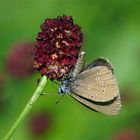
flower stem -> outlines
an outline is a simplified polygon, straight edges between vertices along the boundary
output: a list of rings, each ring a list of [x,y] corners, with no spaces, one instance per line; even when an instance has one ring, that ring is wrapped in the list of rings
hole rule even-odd
[[[34,93],[23,110],[13,125],[9,131],[6,136],[3,140],[9,140],[13,134],[16,129],[19,125],[25,118],[28,114],[34,104],[38,98],[40,96],[43,89],[47,81],[47,77],[44,75],[41,80],[36,89]]]

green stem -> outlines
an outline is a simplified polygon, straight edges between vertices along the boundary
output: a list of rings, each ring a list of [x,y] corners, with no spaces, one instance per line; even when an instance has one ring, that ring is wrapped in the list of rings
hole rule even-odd
[[[43,89],[47,81],[47,80],[46,76],[43,76],[34,93],[23,110],[13,125],[9,131],[6,136],[3,140],[9,140],[13,134],[16,129],[19,125],[25,118],[28,114],[34,104],[38,98],[40,96]]]

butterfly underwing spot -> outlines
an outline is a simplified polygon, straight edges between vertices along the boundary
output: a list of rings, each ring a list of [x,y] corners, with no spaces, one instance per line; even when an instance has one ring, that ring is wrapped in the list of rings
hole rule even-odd
[[[99,96],[99,93],[96,93],[96,96]]]
[[[102,92],[105,92],[104,88],[103,90],[102,88]]]
[[[100,78],[98,77],[96,77],[97,82]]]
[[[101,81],[100,84],[103,84],[103,81]]]

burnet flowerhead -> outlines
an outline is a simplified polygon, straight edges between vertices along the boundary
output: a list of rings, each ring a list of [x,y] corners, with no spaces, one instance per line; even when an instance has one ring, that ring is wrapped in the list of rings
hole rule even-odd
[[[41,32],[39,32],[37,38],[36,37],[35,47],[33,48],[34,62],[34,68],[43,75],[45,75],[52,80],[59,80],[68,75],[75,65],[82,45],[83,39],[83,34],[80,27],[76,23],[75,25],[71,16],[59,16],[56,18],[51,19],[47,18],[41,26]]]

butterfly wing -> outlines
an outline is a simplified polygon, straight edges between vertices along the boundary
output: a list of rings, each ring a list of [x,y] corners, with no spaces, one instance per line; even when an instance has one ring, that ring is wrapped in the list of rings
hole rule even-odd
[[[90,64],[86,66],[84,70],[86,70],[94,67],[101,66],[105,66],[110,70],[111,70],[113,74],[114,70],[112,65],[108,59],[101,57],[103,58],[98,58],[92,61]]]
[[[95,110],[101,113],[103,113],[109,115],[116,115],[120,112],[121,106],[120,95],[119,95],[111,101],[109,102],[105,102],[104,104],[97,102],[93,102],[77,95],[74,93],[69,94],[75,99],[78,101],[91,109]]]
[[[84,71],[77,75],[76,79],[75,79],[73,84],[71,86],[71,92],[72,92],[87,99],[98,102],[106,102],[112,100],[119,95],[119,91],[116,80],[112,73],[112,71],[105,66],[98,66],[91,68]]]

